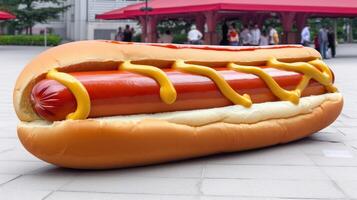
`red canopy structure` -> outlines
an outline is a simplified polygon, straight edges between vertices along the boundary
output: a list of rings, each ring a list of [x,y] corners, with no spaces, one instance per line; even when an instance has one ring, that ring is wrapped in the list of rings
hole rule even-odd
[[[148,14],[148,27],[145,23],[144,17],[145,13],[142,9],[145,3],[140,3],[132,5],[101,14],[97,15],[96,18],[108,20],[121,19],[135,19],[139,20],[143,26],[143,33],[147,35],[147,42],[156,42],[156,24],[161,20],[172,18],[177,18],[194,19],[197,26],[202,32],[204,28],[204,24],[207,24],[207,31],[205,35],[206,44],[217,44],[217,39],[216,26],[219,21],[227,19],[240,19],[244,25],[250,22],[262,25],[266,19],[276,14],[281,20],[284,32],[285,42],[291,43],[297,40],[296,34],[292,32],[294,23],[299,31],[305,26],[308,17],[348,17],[357,16],[357,0],[263,0],[207,0],[203,1],[199,0],[150,0],[149,7],[153,9]]]
[[[3,20],[14,19],[17,18],[13,15],[9,13],[4,11],[0,11],[0,20]]]

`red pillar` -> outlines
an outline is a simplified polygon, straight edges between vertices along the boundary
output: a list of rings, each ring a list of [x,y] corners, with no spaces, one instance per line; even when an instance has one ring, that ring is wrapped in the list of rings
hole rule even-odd
[[[259,27],[262,28],[266,19],[270,16],[269,15],[263,14],[257,14],[256,18],[255,19],[255,23],[258,24]]]
[[[291,44],[293,44],[297,42],[296,39],[296,33],[292,32],[292,28],[293,26],[296,13],[290,12],[285,12],[281,13],[282,24],[284,33],[282,40],[282,43]]]
[[[157,16],[150,16],[148,20],[147,33],[147,42],[152,43],[158,42],[157,41],[157,24],[158,20]]]
[[[296,15],[296,19],[297,35],[297,40],[298,42],[301,41],[301,33],[302,29],[306,26],[308,17],[308,14],[306,13],[297,13]]]
[[[141,42],[146,42],[147,40],[147,28],[145,18],[146,17],[140,16],[139,19],[141,26],[142,33],[141,34]]]
[[[138,18],[138,19],[140,23],[141,29],[141,42],[145,42],[146,41],[145,36],[146,38],[146,27],[145,18],[141,16]]]
[[[240,19],[242,23],[243,26],[248,26],[250,25],[250,21],[251,21],[253,17],[252,14],[248,13],[243,13],[243,14]]]
[[[296,16],[296,26],[298,31],[301,32],[304,27],[305,27],[307,23],[308,15],[307,13],[297,13]]]
[[[146,25],[145,16],[140,16],[139,18],[142,30],[141,39],[142,42],[149,42],[147,43],[157,42],[157,24],[158,20],[157,16],[148,16],[148,20]]]
[[[216,24],[217,26],[217,13],[212,11],[210,11],[205,13],[205,17],[207,25],[207,31],[205,34],[205,44],[218,44],[217,39]]]
[[[196,15],[195,18],[195,23],[198,30],[203,34],[204,34],[205,30],[205,17],[202,15]]]

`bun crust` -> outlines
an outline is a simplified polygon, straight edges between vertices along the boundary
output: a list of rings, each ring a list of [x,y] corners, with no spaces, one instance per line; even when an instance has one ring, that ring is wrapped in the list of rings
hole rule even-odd
[[[280,60],[289,62],[300,61],[309,61],[321,57],[319,53],[313,49],[295,45],[289,46],[257,48],[248,50],[240,47],[230,47],[226,50],[205,50],[185,48],[190,45],[181,46],[184,48],[173,48],[162,47],[156,44],[155,46],[150,45],[127,43],[122,43],[107,41],[79,41],[58,46],[50,49],[42,53],[29,63],[24,69],[18,78],[14,90],[13,97],[14,107],[18,117],[22,121],[33,121],[39,118],[32,108],[29,99],[30,90],[39,79],[44,78],[45,73],[52,69],[58,69],[62,71],[79,71],[102,70],[117,69],[120,62],[130,60],[134,63],[153,65],[159,67],[170,67],[176,59],[181,59],[190,63],[201,64],[208,66],[224,66],[229,62],[251,65],[264,65],[270,57],[274,57]],[[180,45],[175,46],[180,47]]]
[[[50,126],[44,125],[33,126],[21,122],[18,127],[18,135],[22,143],[28,151],[44,161],[63,167],[86,169],[103,169],[145,165],[227,152],[232,152],[264,147],[293,141],[307,136],[322,129],[332,123],[337,117],[341,111],[343,103],[342,97],[337,101],[326,101],[319,106],[313,109],[311,113],[296,116],[284,119],[274,119],[251,124],[232,124],[220,122],[196,127],[171,123],[166,121],[146,119],[135,123],[127,122],[114,122],[108,123],[98,120],[67,120],[58,122]]]
[[[224,49],[216,47],[200,47],[206,50],[196,49],[188,45],[180,46],[161,46],[157,44],[144,44],[122,43],[107,41],[79,41],[52,48],[41,54],[26,66],[18,78],[14,89],[13,100],[16,113],[21,121],[18,126],[18,135],[25,148],[34,155],[47,162],[63,167],[85,169],[104,169],[152,164],[220,153],[240,151],[290,142],[307,136],[331,124],[338,116],[342,109],[343,103],[342,96],[315,103],[313,107],[309,107],[309,99],[306,104],[300,102],[298,106],[290,104],[296,110],[299,106],[304,111],[287,116],[288,111],[283,109],[273,109],[272,102],[268,102],[268,111],[264,113],[261,109],[253,109],[254,106],[242,112],[235,112],[235,116],[227,116],[229,112],[224,112],[228,118],[216,120],[215,116],[199,110],[195,110],[197,115],[190,113],[180,119],[176,118],[177,122],[145,116],[136,121],[128,121],[117,118],[110,120],[105,120],[100,118],[81,120],[66,120],[50,123],[40,119],[32,108],[30,101],[30,92],[36,82],[44,78],[47,72],[52,69],[67,72],[75,71],[116,70],[121,62],[128,60],[136,64],[146,64],[162,68],[169,67],[177,60],[184,60],[189,63],[220,67],[226,66],[230,62],[255,66],[264,65],[271,56],[283,61],[288,62],[311,61],[322,56],[314,49],[295,45],[291,46],[269,47],[247,49],[238,47],[228,47]],[[211,117],[203,117],[194,124],[186,123],[187,119],[192,121],[203,114]],[[181,115],[166,113],[160,117],[173,117]],[[244,120],[235,122],[229,121],[233,119]],[[214,120],[207,123],[203,120]],[[178,121],[185,122],[181,125]],[[269,115],[271,118],[263,118]]]

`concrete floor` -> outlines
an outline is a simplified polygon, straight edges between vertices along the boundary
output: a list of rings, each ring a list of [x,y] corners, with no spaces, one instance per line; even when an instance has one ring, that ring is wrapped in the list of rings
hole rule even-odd
[[[345,106],[342,114],[335,123],[310,137],[293,143],[252,151],[222,155],[152,166],[104,171],[83,171],[58,168],[39,160],[27,152],[18,141],[16,134],[16,125],[18,121],[12,107],[12,90],[17,76],[25,64],[33,57],[45,49],[38,47],[16,47],[0,46],[0,131],[0,200],[17,199],[39,200],[44,199],[52,200],[65,199],[192,199],[208,200],[215,199],[219,200],[238,199],[357,199],[357,110],[354,106],[357,102],[357,45],[340,45],[337,50],[338,54],[337,58],[325,61],[331,66],[335,73],[337,85],[345,97]]]

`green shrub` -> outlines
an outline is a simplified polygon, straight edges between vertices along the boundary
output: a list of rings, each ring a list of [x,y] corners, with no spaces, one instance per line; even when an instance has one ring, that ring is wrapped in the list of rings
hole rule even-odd
[[[141,34],[137,34],[135,35],[134,35],[132,40],[134,41],[132,42],[141,42]]]
[[[187,35],[185,34],[174,34],[173,37],[173,43],[178,44],[182,44],[187,43]]]
[[[42,35],[0,35],[0,45],[22,45],[39,46],[43,46],[44,44],[44,36]],[[50,46],[54,46],[59,45],[62,39],[60,36],[56,35],[47,35],[47,45]]]

